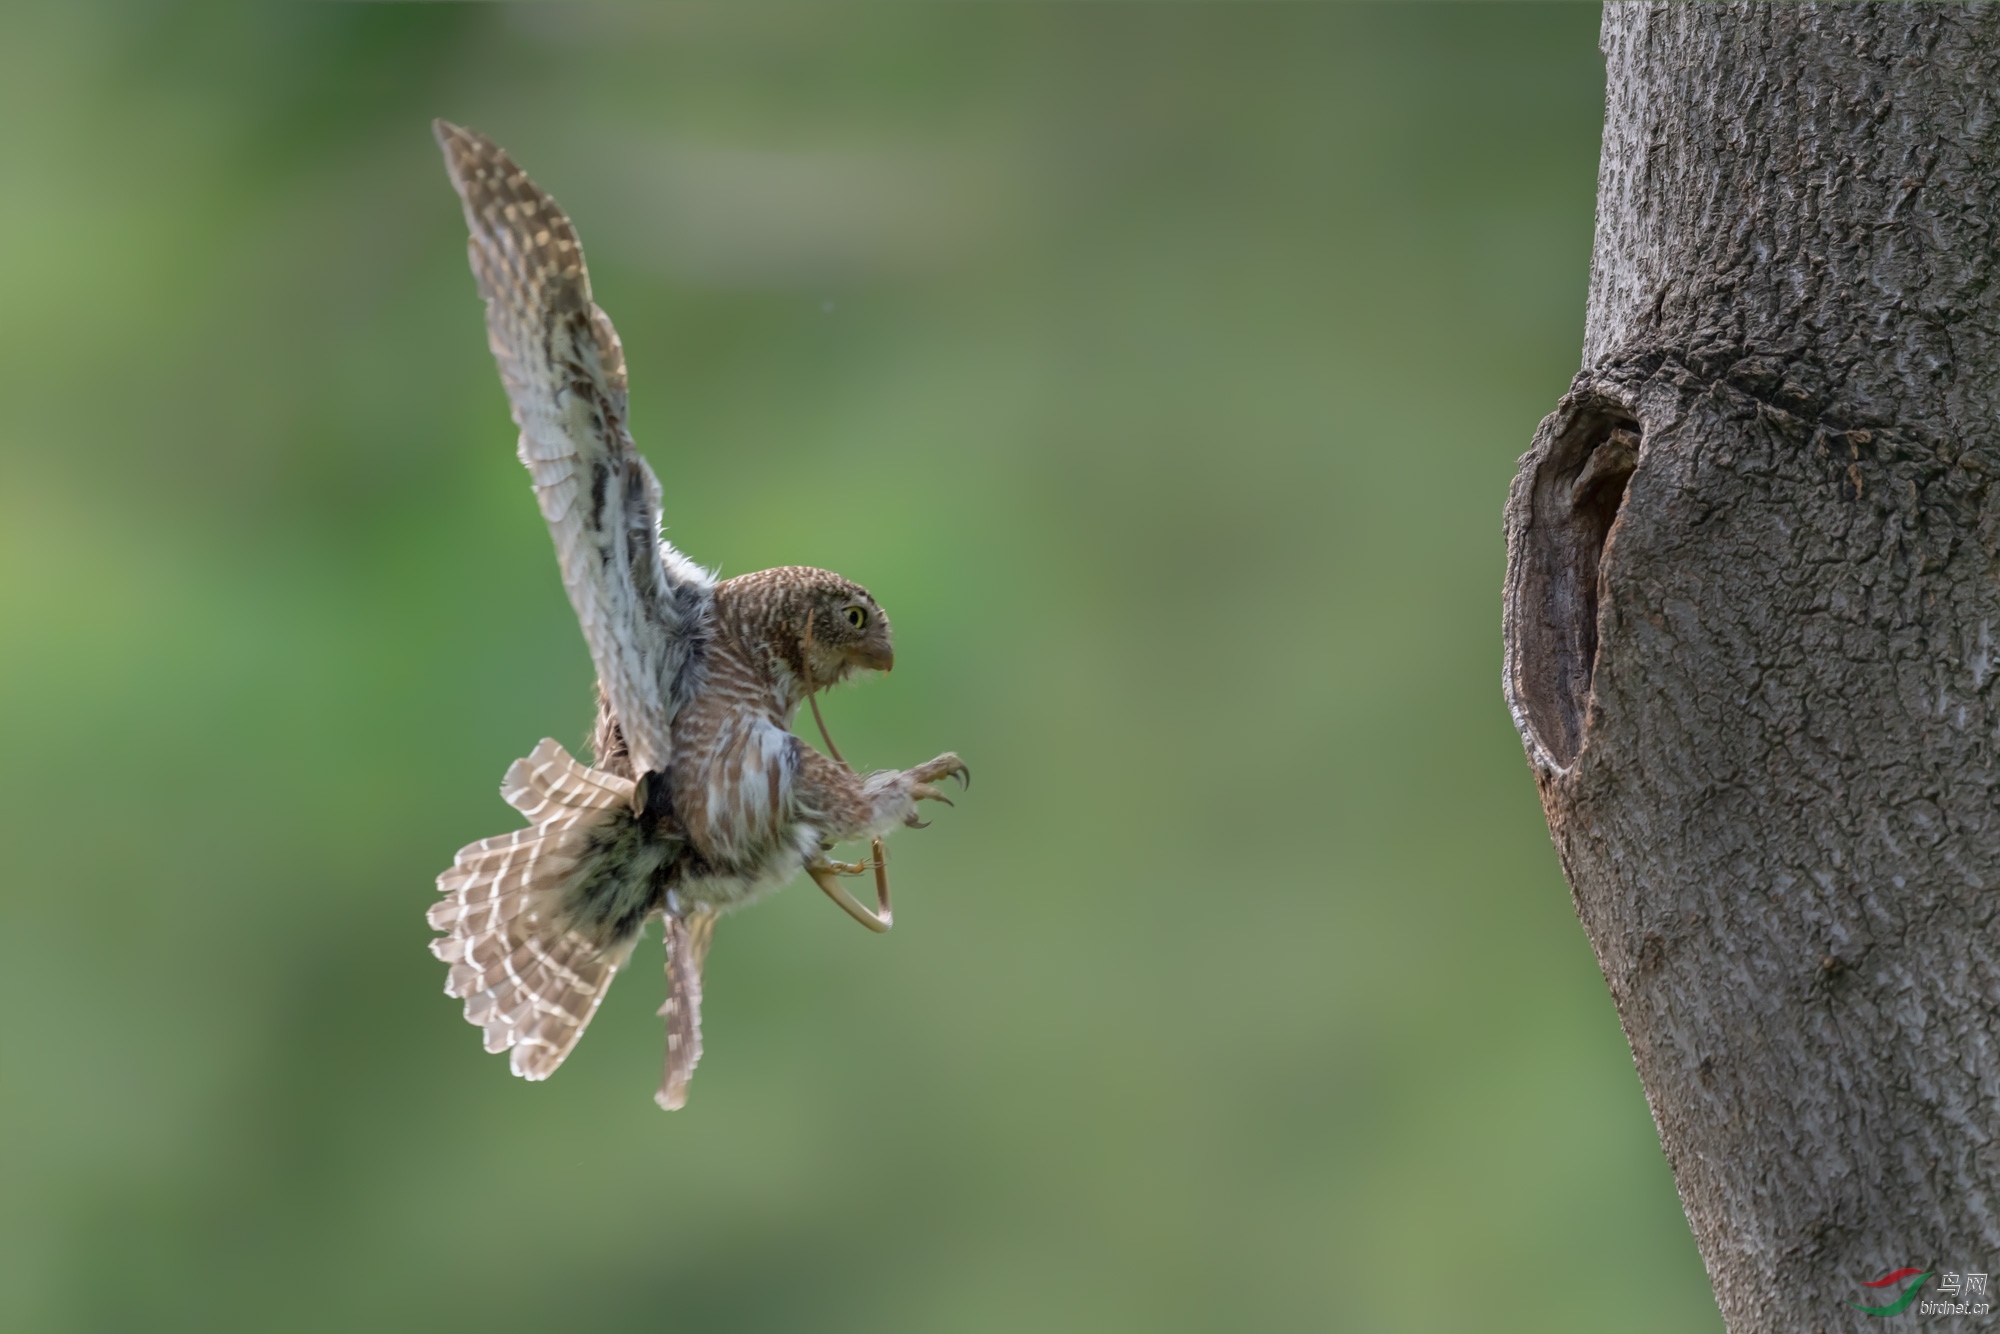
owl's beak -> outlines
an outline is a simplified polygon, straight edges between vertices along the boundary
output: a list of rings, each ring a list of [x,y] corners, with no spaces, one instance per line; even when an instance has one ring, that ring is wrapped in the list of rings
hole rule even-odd
[[[893,649],[885,645],[880,646],[872,645],[861,645],[856,651],[854,656],[859,665],[867,669],[888,672],[892,670],[894,661]]]

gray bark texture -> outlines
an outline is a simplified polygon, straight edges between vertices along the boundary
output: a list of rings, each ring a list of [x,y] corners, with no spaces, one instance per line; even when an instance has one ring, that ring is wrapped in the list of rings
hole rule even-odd
[[[2000,284],[2000,8],[1986,5],[1703,5],[1611,3],[1603,21],[1608,94],[1583,368],[1522,459],[1506,510],[1505,685],[1577,910],[1615,1002],[1723,1316],[1732,1333],[1880,1328],[1846,1303],[1894,1299],[1860,1284],[1903,1266],[2000,1273]]]

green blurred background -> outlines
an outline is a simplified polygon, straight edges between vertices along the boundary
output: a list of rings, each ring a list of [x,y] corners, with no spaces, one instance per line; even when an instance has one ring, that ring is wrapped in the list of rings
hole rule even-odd
[[[1571,909],[1499,691],[1500,506],[1515,458],[1578,364],[1603,86],[1594,6],[714,5],[629,8],[49,6],[0,18],[0,833],[0,995],[17,1018],[0,1046],[0,1325],[10,1330],[1696,1331],[1720,1328],[1613,1011]],[[656,1111],[662,984],[650,944],[552,1083],[516,1082],[444,995],[422,915],[455,848],[516,823],[495,793],[503,767],[545,734],[582,746],[591,675],[513,444],[429,118],[464,121],[505,143],[573,213],[632,364],[635,431],[663,479],[672,538],[724,574],[799,561],[865,582],[896,618],[899,670],[831,699],[829,721],[857,764],[903,764],[955,747],[978,781],[928,832],[897,837],[898,931],[875,939],[802,887],[724,924],[709,967],[707,1054],[685,1113]]]

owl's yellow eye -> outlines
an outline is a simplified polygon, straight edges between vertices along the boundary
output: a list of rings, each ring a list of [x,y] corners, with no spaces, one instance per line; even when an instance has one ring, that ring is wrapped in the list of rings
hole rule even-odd
[[[857,629],[865,628],[867,621],[867,615],[866,610],[858,606],[849,606],[845,612],[846,618],[853,627]]]

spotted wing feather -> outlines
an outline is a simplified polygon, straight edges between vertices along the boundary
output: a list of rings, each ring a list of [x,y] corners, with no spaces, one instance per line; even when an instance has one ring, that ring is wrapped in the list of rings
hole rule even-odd
[[[627,376],[621,344],[608,318],[594,303],[582,251],[568,217],[498,147],[474,132],[438,120],[433,126],[469,226],[469,259],[486,305],[489,340],[520,432],[519,449],[554,541],[564,582],[607,696],[619,720],[637,773],[665,770],[674,704],[672,690],[714,580],[659,537],[659,483],[627,433]]]

